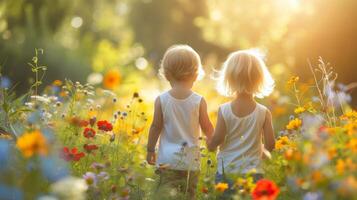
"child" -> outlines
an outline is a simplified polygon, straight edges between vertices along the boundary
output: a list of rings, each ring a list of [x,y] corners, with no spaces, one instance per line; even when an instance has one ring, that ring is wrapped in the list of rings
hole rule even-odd
[[[198,179],[198,174],[200,167],[200,153],[199,148],[200,126],[209,141],[213,132],[213,127],[208,117],[206,100],[203,97],[191,91],[193,85],[198,76],[202,71],[201,61],[199,56],[190,46],[184,45],[176,45],[169,48],[164,55],[162,62],[160,71],[169,82],[171,86],[171,90],[163,93],[156,99],[155,104],[153,121],[149,133],[147,148],[147,162],[152,165],[157,165],[159,169],[168,168],[161,171],[160,180],[160,185],[169,185],[179,189],[193,199]],[[157,161],[156,160],[155,146],[159,138],[159,145]]]
[[[232,180],[227,179],[226,173],[244,175],[254,171],[253,179],[256,181],[261,178],[263,172],[260,166],[263,154],[264,148],[262,141],[264,139],[264,144],[267,150],[272,151],[275,145],[275,138],[272,123],[272,117],[270,111],[264,106],[256,102],[254,97],[262,98],[269,95],[273,90],[274,86],[274,82],[264,62],[255,50],[244,50],[232,53],[225,62],[219,78],[219,90],[229,96],[235,96],[233,100],[220,106],[218,113],[217,124],[212,139],[208,145],[208,149],[213,151],[220,146],[217,158],[218,165],[217,168],[216,182],[227,182],[231,184]]]

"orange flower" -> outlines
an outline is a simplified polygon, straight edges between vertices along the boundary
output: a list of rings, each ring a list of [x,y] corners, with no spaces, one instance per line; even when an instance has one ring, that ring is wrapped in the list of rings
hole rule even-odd
[[[18,139],[16,143],[17,148],[22,152],[23,156],[27,158],[31,157],[36,154],[43,155],[47,155],[48,151],[48,147],[46,139],[42,134],[40,131],[36,130],[37,131],[33,131],[25,133],[20,137]]]
[[[121,79],[121,75],[119,71],[115,69],[111,69],[113,70],[109,70],[106,74],[104,78],[104,82],[103,83],[105,88],[112,89],[116,88],[120,83]]]
[[[223,192],[229,188],[227,187],[229,187],[227,183],[221,183],[221,182],[215,185],[215,190],[221,192]]]
[[[353,153],[357,153],[357,138],[352,138],[346,145],[346,147],[350,149]]]

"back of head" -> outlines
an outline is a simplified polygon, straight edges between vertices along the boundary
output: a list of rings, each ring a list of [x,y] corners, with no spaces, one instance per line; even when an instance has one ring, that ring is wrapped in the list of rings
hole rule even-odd
[[[197,78],[197,76],[202,74],[203,72],[200,58],[197,52],[188,45],[174,45],[169,48],[165,53],[161,65],[160,70],[160,74],[164,76],[168,81],[183,81],[188,80],[193,78]]]
[[[240,50],[242,51],[237,51],[230,54],[225,62],[224,61],[223,67],[220,73],[218,89],[223,95],[230,96],[240,93],[246,93],[251,94],[260,98],[270,95],[274,88],[274,81],[263,60],[262,54],[257,50]]]

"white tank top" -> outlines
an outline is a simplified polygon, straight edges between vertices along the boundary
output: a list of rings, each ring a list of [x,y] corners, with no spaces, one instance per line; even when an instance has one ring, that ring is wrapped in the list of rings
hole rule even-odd
[[[202,97],[194,92],[191,95],[185,99],[177,99],[171,96],[169,92],[166,92],[160,95],[160,99],[163,117],[163,128],[160,135],[158,155],[157,164],[169,164],[169,169],[184,170],[191,170],[195,171],[200,169],[200,162],[199,139],[200,135],[199,114],[200,103]]]
[[[259,173],[263,173],[261,168],[262,148],[263,147],[262,140],[262,132],[267,110],[265,106],[257,103],[253,112],[246,116],[242,117],[237,117],[232,110],[231,101],[220,106],[220,110],[225,122],[227,132],[225,142],[220,147],[217,159],[218,164],[217,169],[219,174],[226,173],[246,173],[253,169],[254,169]]]

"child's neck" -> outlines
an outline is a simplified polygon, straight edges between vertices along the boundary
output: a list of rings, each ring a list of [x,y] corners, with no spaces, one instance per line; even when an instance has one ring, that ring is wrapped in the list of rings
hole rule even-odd
[[[192,92],[191,89],[193,87],[186,83],[178,82],[173,83],[171,82],[170,84],[172,88],[170,91],[170,94],[176,98],[181,99],[183,99],[189,96]]]
[[[255,101],[254,98],[253,94],[245,93],[239,93],[236,95],[236,99],[244,100],[249,101]]]

